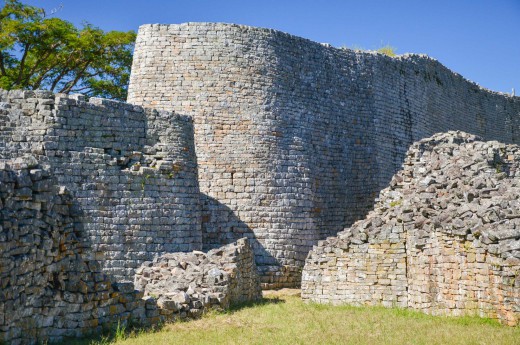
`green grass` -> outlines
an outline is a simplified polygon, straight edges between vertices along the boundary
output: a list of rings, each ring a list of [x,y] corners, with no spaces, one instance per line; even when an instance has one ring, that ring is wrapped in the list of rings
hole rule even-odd
[[[225,313],[211,313],[199,320],[169,324],[154,332],[135,332],[131,334],[114,336],[100,340],[67,341],[67,344],[85,345],[90,344],[160,345],[165,344],[318,344],[489,344],[497,345],[502,344],[513,345],[520,344],[520,327],[513,327],[502,326],[493,320],[472,317],[452,318],[429,316],[418,312],[394,308],[335,306],[303,303],[298,296],[280,295],[271,295],[260,302],[236,307]]]

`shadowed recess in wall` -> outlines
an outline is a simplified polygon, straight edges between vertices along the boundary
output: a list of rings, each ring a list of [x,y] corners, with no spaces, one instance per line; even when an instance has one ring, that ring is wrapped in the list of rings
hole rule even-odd
[[[257,238],[253,230],[234,213],[229,207],[215,199],[201,192],[202,216],[202,247],[204,251],[211,250],[236,241],[241,238],[245,237],[249,239],[249,243],[255,253],[255,259],[257,267],[262,277],[260,277],[263,288],[269,288],[274,283],[279,283],[279,270],[280,262],[266,250],[261,240]],[[294,286],[295,281],[286,281],[284,285],[289,286]]]

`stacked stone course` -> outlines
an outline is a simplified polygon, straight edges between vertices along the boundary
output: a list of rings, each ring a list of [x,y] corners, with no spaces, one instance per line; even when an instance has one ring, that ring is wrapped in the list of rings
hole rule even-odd
[[[0,223],[0,341],[12,344],[33,344],[39,341],[56,341],[68,337],[84,336],[100,332],[103,327],[110,327],[119,322],[125,325],[130,319],[145,325],[154,321],[146,310],[142,292],[134,291],[133,283],[114,283],[104,274],[97,260],[84,260],[83,252],[90,250],[79,241],[82,235],[74,225],[73,199],[67,189],[58,185],[48,168],[38,166],[35,157],[29,156],[12,160],[0,161],[0,198],[1,202]]]
[[[103,330],[128,325],[150,326],[173,320],[177,317],[193,317],[212,307],[228,308],[230,304],[258,299],[261,294],[253,253],[246,239],[206,254],[202,252],[167,254],[154,262],[171,262],[175,257],[183,260],[174,264],[186,265],[186,275],[172,277],[168,280],[162,277],[152,283],[167,285],[166,298],[174,291],[172,284],[184,293],[189,292],[187,304],[173,310],[171,300],[163,298],[158,301],[148,296],[151,284],[137,284],[137,291],[132,282],[116,282],[113,277],[104,273],[100,261],[87,254],[92,250],[81,239],[83,231],[74,224],[75,217],[74,200],[66,187],[59,186],[49,167],[39,166],[33,155],[0,162],[0,341],[12,344],[32,344],[49,341],[54,342],[70,337],[82,337],[99,333]],[[189,258],[203,258],[195,267]],[[147,270],[148,262],[140,272]]]
[[[382,191],[373,211],[337,236],[319,242],[308,255],[302,278],[302,298],[322,303],[395,306],[412,308],[436,315],[477,315],[496,318],[509,325],[518,325],[520,317],[520,146],[508,145],[494,141],[486,142],[475,136],[459,132],[450,132],[419,141],[410,148],[402,170],[393,177],[389,187]]]
[[[139,28],[127,101],[147,107],[174,111],[193,116],[200,188],[205,197],[202,214],[203,246],[209,248],[246,236],[252,240],[264,287],[297,286],[306,254],[318,240],[335,234],[366,215],[379,191],[386,186],[403,161],[408,147],[414,142],[438,132],[462,130],[507,143],[520,143],[520,99],[485,90],[449,70],[433,59],[418,55],[408,55],[392,58],[379,54],[339,49],[273,30],[221,23],[188,23],[177,25],[144,25]]]
[[[129,323],[146,326],[174,319],[172,311],[152,298],[143,299],[144,291],[135,290],[133,282],[135,270],[143,263],[165,253],[202,249],[201,212],[191,118],[164,111],[146,110],[134,105],[102,99],[92,98],[87,102],[83,96],[54,94],[43,91],[0,91],[0,207],[0,340],[15,344],[32,344],[38,341],[52,341],[98,333],[103,329]],[[246,240],[219,252],[226,254],[222,262],[226,277],[217,300],[219,307],[227,307],[229,303],[258,298],[261,294],[252,252]],[[197,300],[194,294],[192,306],[177,316],[196,316]],[[191,277],[198,280],[207,269],[191,271]],[[204,309],[215,306],[216,302],[211,299]]]
[[[484,90],[427,57],[414,55],[391,58],[378,54],[338,49],[272,30],[225,24],[191,23],[179,25],[148,25],[140,27],[127,103],[40,91],[0,91],[0,339],[17,344],[88,334],[130,319],[145,325],[186,316],[196,316],[207,308],[260,297],[256,268],[264,288],[293,287],[300,283],[302,268],[310,248],[320,240],[337,233],[367,214],[376,196],[400,166],[410,143],[440,131],[460,129],[508,143],[520,143],[520,99]],[[518,324],[519,289],[518,186],[518,146],[477,141],[472,135],[452,134],[418,142],[407,157],[404,173],[396,176],[369,217],[339,236],[320,243],[309,256],[303,282],[303,297],[312,300],[409,306],[432,313],[451,314],[466,312],[497,317],[509,324]],[[134,290],[133,280],[137,270],[137,285],[147,293]],[[245,239],[205,254],[200,252]],[[460,174],[462,183],[449,180]]]
[[[0,91],[0,113],[1,125],[0,158],[15,158],[24,154],[32,154],[41,162],[49,165],[59,184],[67,187],[73,195],[77,216],[75,221],[82,231],[81,239],[92,249],[86,254],[101,261],[104,271],[119,280],[133,281],[133,274],[142,262],[153,259],[155,255],[170,252],[202,249],[200,203],[191,119],[169,112],[143,109],[130,104],[92,97],[87,103],[82,95],[55,95],[45,91]]]

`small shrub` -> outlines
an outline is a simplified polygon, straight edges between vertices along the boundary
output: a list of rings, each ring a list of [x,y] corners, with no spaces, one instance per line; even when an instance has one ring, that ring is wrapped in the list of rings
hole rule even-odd
[[[395,57],[397,55],[396,52],[396,48],[389,45],[385,45],[385,46],[378,48],[376,51],[380,53],[391,57]]]
[[[392,57],[398,56],[397,55],[397,48],[393,47],[388,44],[387,45],[381,46],[381,47],[374,50],[366,49],[358,45],[354,45],[350,47],[349,47],[345,45],[341,46],[342,49],[351,49],[357,51],[375,51],[382,54]]]

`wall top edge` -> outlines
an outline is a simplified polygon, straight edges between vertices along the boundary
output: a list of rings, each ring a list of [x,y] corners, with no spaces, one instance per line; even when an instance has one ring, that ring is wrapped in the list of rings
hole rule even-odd
[[[342,47],[338,48],[326,43],[321,43],[302,37],[279,30],[232,23],[220,22],[184,22],[186,23],[164,24],[160,23],[144,24],[139,27],[139,34],[143,36],[146,32],[155,31],[164,32],[165,35],[171,35],[181,31],[191,29],[209,30],[213,29],[241,31],[249,35],[257,31],[259,40],[275,36],[290,39],[297,41],[301,44],[309,44],[322,46],[325,49],[329,49],[333,51],[344,51],[361,56],[374,56],[382,60],[401,62],[422,63],[431,64],[435,67],[441,68],[470,83],[473,88],[496,95],[505,96],[516,102],[520,102],[520,96],[514,96],[508,93],[501,92],[488,89],[450,69],[436,59],[425,54],[411,53],[406,53],[392,57],[386,55],[375,51],[363,51]]]
[[[111,109],[129,111],[136,113],[143,113],[157,117],[162,118],[193,123],[192,117],[188,115],[182,115],[170,110],[161,110],[150,107],[145,107],[122,101],[95,97],[86,98],[83,94],[72,94],[56,93],[46,90],[5,90],[0,88],[0,109],[10,109],[10,101],[17,99],[47,99],[54,100],[54,104],[59,105],[77,106],[86,105],[93,107],[97,107],[110,110]]]

